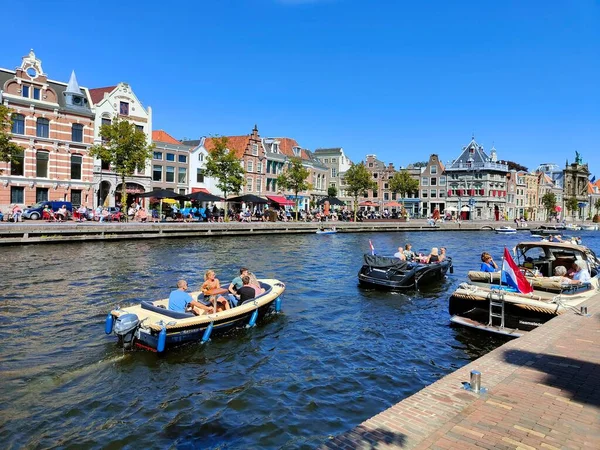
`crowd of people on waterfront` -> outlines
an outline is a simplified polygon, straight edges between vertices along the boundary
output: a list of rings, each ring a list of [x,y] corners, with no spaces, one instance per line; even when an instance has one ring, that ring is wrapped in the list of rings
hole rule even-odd
[[[242,304],[248,300],[254,299],[264,293],[265,289],[261,287],[255,275],[243,266],[239,271],[239,275],[234,278],[227,288],[222,287],[215,271],[211,269],[206,271],[204,275],[204,280],[199,289],[199,293],[195,300],[191,294],[187,293],[188,285],[187,281],[183,279],[177,280],[177,289],[173,290],[169,297],[168,309],[177,312],[188,312],[198,315],[206,313],[211,314],[215,312],[223,312]]]

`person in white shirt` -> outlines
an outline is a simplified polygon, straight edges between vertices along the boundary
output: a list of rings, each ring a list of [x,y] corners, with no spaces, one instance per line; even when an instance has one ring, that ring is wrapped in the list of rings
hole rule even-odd
[[[573,280],[579,281],[583,283],[583,282],[587,282],[591,281],[591,276],[588,270],[587,265],[585,261],[579,259],[574,262],[574,269],[577,271],[573,275]]]

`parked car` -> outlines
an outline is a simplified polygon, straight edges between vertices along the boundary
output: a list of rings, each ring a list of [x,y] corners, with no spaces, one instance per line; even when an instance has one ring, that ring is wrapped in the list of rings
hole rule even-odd
[[[73,208],[72,203],[67,201],[43,201],[35,204],[24,209],[22,217],[27,219],[36,220],[42,218],[43,211],[47,205],[55,212],[59,209],[64,205],[68,211],[68,215],[67,219],[72,216]]]

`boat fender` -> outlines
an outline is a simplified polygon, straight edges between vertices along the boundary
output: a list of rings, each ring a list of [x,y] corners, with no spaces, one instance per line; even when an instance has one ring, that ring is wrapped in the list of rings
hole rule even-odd
[[[281,297],[277,297],[275,301],[275,310],[278,314],[281,310],[281,304],[282,302]]]
[[[111,334],[113,330],[114,320],[114,318],[112,314],[110,313],[107,314],[105,325],[105,333],[107,334]]]
[[[166,344],[166,339],[167,333],[166,328],[164,325],[159,333],[157,347],[157,352],[163,352],[165,348]]]
[[[258,315],[258,309],[255,309],[252,314],[248,325],[249,327],[253,327],[255,326]]]
[[[450,265],[449,270],[452,275],[454,272],[454,270],[453,265]]]
[[[203,344],[207,342],[210,338],[213,328],[213,322],[211,322],[204,332],[201,342]]]

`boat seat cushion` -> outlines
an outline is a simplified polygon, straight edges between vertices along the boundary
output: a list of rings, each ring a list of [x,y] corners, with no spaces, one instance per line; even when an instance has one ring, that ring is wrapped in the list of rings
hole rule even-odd
[[[173,318],[178,319],[182,319],[196,316],[192,313],[183,313],[175,311],[168,310],[168,309],[156,306],[151,302],[145,301],[141,301],[141,308],[147,310],[151,311]]]

